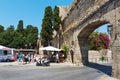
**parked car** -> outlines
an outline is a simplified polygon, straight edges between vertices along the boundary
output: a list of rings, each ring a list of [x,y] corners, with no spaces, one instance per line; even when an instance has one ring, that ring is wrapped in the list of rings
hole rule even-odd
[[[8,55],[0,55],[0,62],[9,62],[14,61],[14,56],[10,54],[6,54]]]

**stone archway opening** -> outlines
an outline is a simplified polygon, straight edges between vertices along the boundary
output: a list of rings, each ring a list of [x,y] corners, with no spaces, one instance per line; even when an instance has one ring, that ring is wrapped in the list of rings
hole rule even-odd
[[[93,30],[95,30],[101,26],[105,24],[108,24],[110,22],[102,21],[98,21],[94,22],[90,24],[89,24],[82,29],[79,34],[78,37],[79,44],[81,56],[81,61],[83,64],[87,64],[89,61],[89,53],[88,55],[89,48],[88,50],[89,43],[88,39],[91,33],[95,31]]]
[[[88,53],[88,58],[89,62],[94,63],[100,64],[101,63],[111,63],[112,61],[112,52],[110,46],[110,41],[111,43],[110,38],[111,34],[110,36],[110,29],[109,31],[110,27],[109,28],[110,24],[105,24],[101,26],[94,31],[90,36],[92,35],[93,38],[93,35],[97,34],[95,35],[101,35],[102,41],[102,43],[98,40],[100,39],[100,36],[99,38],[95,38],[99,41],[97,43],[99,46],[98,48],[97,46],[97,48],[93,46],[95,43],[96,45],[96,41],[94,44],[92,43],[91,45],[89,40],[89,44],[88,47],[89,45]],[[106,42],[107,40],[108,44],[104,45],[103,45],[104,43],[103,42]],[[103,38],[103,35],[107,35],[107,36]],[[103,46],[101,46],[102,44]]]
[[[91,60],[90,62],[89,56],[90,58],[89,50],[88,46],[89,48],[89,40],[88,39],[92,32],[93,32],[97,29],[101,27],[102,25],[109,24],[109,22],[103,21],[97,21],[95,22],[94,22],[90,24],[88,24],[88,25],[83,28],[85,29],[82,29],[77,37],[78,38],[79,48],[80,46],[79,50],[80,48],[81,61],[83,65],[97,69],[101,71],[106,74],[111,76],[112,70],[112,65],[108,63],[106,67],[106,64],[102,64],[101,66],[101,62],[102,63],[107,63],[105,62],[106,61],[102,62],[101,57],[102,59],[101,54],[99,58],[99,59],[95,57],[97,56],[93,56],[94,60],[93,58],[93,63]],[[104,66],[104,69],[99,68],[102,67],[103,68]],[[106,27],[108,26],[103,26]],[[112,61],[112,58],[111,59]]]

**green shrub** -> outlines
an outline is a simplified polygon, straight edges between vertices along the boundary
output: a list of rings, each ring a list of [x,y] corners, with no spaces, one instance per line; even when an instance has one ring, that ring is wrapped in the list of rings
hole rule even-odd
[[[67,58],[68,50],[68,48],[65,43],[62,48],[62,49],[64,52],[65,58]]]

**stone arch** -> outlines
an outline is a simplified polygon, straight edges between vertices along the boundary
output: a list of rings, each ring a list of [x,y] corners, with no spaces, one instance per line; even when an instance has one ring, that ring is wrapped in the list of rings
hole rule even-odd
[[[83,27],[80,31],[78,35],[78,38],[86,37],[85,38],[89,37],[90,33],[91,33],[96,29],[104,24],[110,23],[107,21],[102,21],[98,20],[98,21],[93,22],[89,24],[88,25]],[[86,34],[86,32],[87,32],[87,33]]]
[[[105,6],[102,6],[93,13],[91,14],[87,17],[85,17],[85,19],[77,24],[75,29],[75,31],[78,31],[77,40],[78,38],[78,46],[76,47],[79,47],[80,58],[83,64],[86,64],[88,61],[88,38],[91,33],[96,29],[102,25],[109,23],[109,24],[114,26],[111,27],[115,28],[116,24],[115,26],[116,18],[115,19],[116,15],[117,10],[116,12],[116,10],[120,5],[116,6],[115,5],[115,1],[111,2],[111,3],[109,2],[105,3],[109,5],[110,6],[103,5]],[[114,33],[114,31],[113,29],[113,33]],[[114,34],[112,34],[113,35],[114,37]],[[108,4],[109,3],[111,4]]]
[[[88,59],[88,44],[89,46],[88,38],[91,33],[96,29],[101,26],[108,23],[107,21],[102,21],[98,20],[98,21],[93,22],[89,24],[88,25],[83,27],[79,32],[78,36],[77,36],[79,44],[81,56],[81,60],[83,64],[85,64],[89,62]]]

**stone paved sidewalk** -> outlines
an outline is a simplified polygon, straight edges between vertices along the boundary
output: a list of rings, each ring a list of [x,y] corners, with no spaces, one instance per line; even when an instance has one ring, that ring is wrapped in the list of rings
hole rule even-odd
[[[26,63],[21,63],[17,61],[15,62],[0,62],[0,67],[5,66],[17,66],[22,67],[20,66],[27,67],[25,66],[29,67],[27,66],[35,67],[36,65],[36,63],[35,62],[24,64]],[[75,66],[73,67],[77,66],[75,64],[64,62],[66,63],[50,63],[50,66],[48,67],[65,67],[72,66],[70,67]]]
[[[36,67],[36,63],[34,62],[26,64],[21,63],[16,61],[17,62],[0,62],[0,67],[11,67],[9,66],[16,67],[25,67],[23,68],[28,67],[26,68],[31,67]],[[79,66],[71,63],[65,62],[63,63],[50,63],[50,64],[49,68],[53,68],[66,67],[77,67]],[[119,80],[112,77],[106,75],[102,75],[104,76],[101,76],[95,80]],[[37,67],[40,68],[42,67]]]
[[[119,80],[117,79],[106,75],[102,75],[104,76],[101,76],[97,79],[95,80]]]

